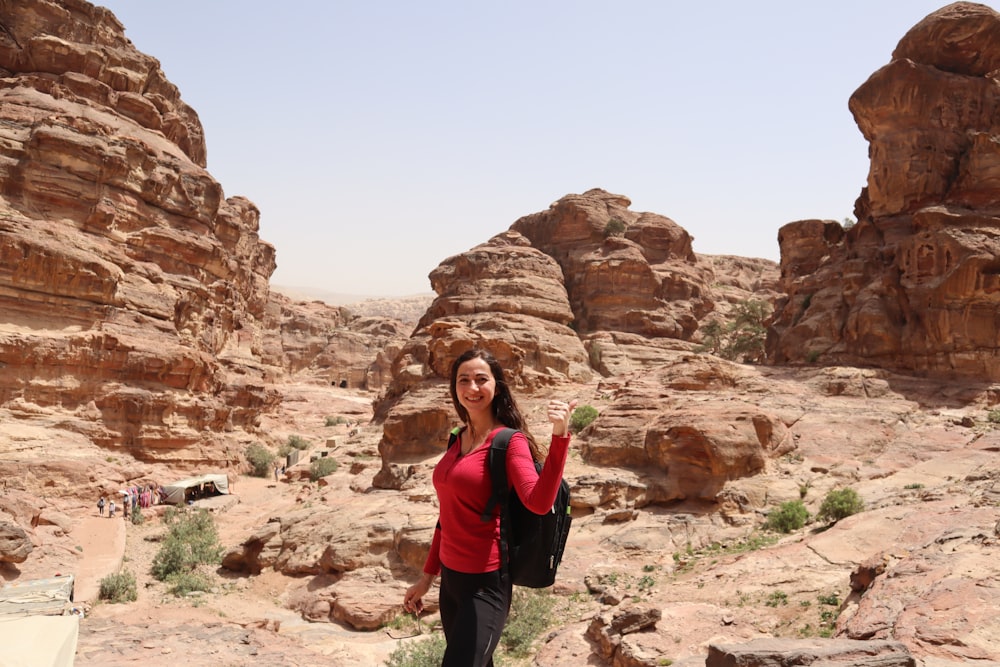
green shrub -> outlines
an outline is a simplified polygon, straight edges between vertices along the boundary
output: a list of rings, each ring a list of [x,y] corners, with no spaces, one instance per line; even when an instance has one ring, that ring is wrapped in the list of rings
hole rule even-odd
[[[186,571],[171,574],[165,580],[169,587],[168,591],[176,596],[182,596],[192,592],[200,591],[206,592],[212,589],[212,583],[210,579],[204,575],[196,571]]]
[[[830,491],[824,499],[817,516],[820,521],[834,522],[860,512],[864,510],[864,503],[856,491],[851,488],[847,488]]]
[[[514,589],[510,615],[501,636],[500,643],[506,655],[516,658],[522,658],[528,655],[532,645],[552,624],[551,616],[555,601],[552,595],[541,591],[527,590],[519,587]]]
[[[751,299],[737,303],[731,312],[729,321],[723,322],[716,319],[708,322],[700,328],[702,343],[698,351],[711,353],[726,359],[747,363],[761,362],[764,357],[767,328],[766,323],[771,314],[771,307],[768,302]]]
[[[595,408],[589,405],[584,405],[576,408],[571,416],[569,425],[572,432],[577,433],[581,431],[592,423],[597,417],[599,413]]]
[[[588,350],[589,365],[594,369],[600,369],[602,364],[602,357],[603,353],[600,344],[596,342],[592,342]]]
[[[436,633],[425,639],[403,643],[389,656],[387,663],[385,663],[387,667],[437,667],[441,665],[446,645],[444,636],[440,633]]]
[[[152,568],[152,575],[160,581],[165,581],[172,575],[180,573],[190,573],[202,564],[216,565],[220,562],[223,549],[219,543],[217,529],[211,516],[206,510],[200,510],[194,513],[183,513],[171,526],[169,531],[153,561]]]
[[[765,605],[771,607],[786,606],[788,603],[788,595],[782,591],[774,591],[769,596],[765,602]]]
[[[809,518],[809,513],[801,499],[787,502],[781,504],[779,508],[769,513],[764,524],[764,528],[775,532],[788,533],[802,528],[807,522]]]
[[[327,416],[325,420],[325,426],[329,427],[339,425],[345,423],[346,420],[341,416],[337,416],[335,417],[331,416]]]
[[[995,409],[988,412],[987,416],[987,420],[991,423],[1000,423],[1000,410]]]
[[[295,449],[301,450],[305,450],[309,448],[309,443],[306,439],[301,436],[297,435],[291,435],[288,439],[287,444],[291,447]]]
[[[247,447],[245,454],[247,460],[251,467],[251,475],[259,477],[267,477],[271,472],[275,458],[273,454],[265,447],[257,443],[253,443]]]
[[[134,525],[142,525],[145,519],[143,515],[141,506],[137,505],[131,510],[130,517],[131,523]]]
[[[310,478],[313,482],[332,473],[337,470],[338,464],[336,460],[329,456],[327,457],[322,457],[314,461],[310,465]]]
[[[109,601],[113,603],[119,603],[132,602],[137,600],[137,586],[135,577],[130,571],[123,571],[117,574],[112,574],[105,577],[100,580],[99,589],[99,599]]]
[[[604,229],[604,237],[618,237],[623,236],[626,229],[626,226],[624,222],[618,218],[611,218],[606,225]]]

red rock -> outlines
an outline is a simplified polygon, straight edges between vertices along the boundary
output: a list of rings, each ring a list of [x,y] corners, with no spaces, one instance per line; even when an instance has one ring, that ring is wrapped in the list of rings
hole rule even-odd
[[[837,230],[834,223],[815,221],[791,223],[780,230],[782,289],[788,296],[777,302],[768,343],[768,358],[775,363],[819,363],[829,365],[869,365],[905,371],[995,380],[1000,377],[1000,365],[995,358],[995,313],[1000,295],[996,257],[1000,250],[994,231],[999,221],[994,212],[1000,200],[1000,156],[991,137],[997,134],[1000,87],[990,73],[1000,54],[993,38],[1000,33],[1000,15],[984,5],[959,2],[928,15],[901,40],[890,63],[873,74],[851,97],[850,108],[870,147],[871,164],[867,184],[855,208],[859,220],[849,231]]]

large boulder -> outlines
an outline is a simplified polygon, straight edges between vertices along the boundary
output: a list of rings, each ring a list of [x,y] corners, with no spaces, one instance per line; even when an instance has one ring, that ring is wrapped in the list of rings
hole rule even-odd
[[[34,547],[29,536],[24,529],[17,525],[8,521],[0,521],[0,562],[23,563],[33,551]]]

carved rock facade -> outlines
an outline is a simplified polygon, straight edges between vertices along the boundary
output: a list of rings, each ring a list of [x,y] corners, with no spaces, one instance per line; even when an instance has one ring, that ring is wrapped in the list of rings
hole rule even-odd
[[[898,370],[991,379],[1000,379],[1000,358],[997,354],[997,312],[1000,307],[1000,216],[1000,148],[1000,84],[995,73],[1000,66],[1000,14],[983,5],[957,2],[929,15],[902,38],[889,64],[874,73],[852,96],[849,106],[870,147],[871,165],[867,184],[856,204],[857,225],[846,231],[833,221],[794,222],[780,229],[782,288],[788,297],[778,302],[768,346],[769,358],[776,363],[811,362],[876,366]]]

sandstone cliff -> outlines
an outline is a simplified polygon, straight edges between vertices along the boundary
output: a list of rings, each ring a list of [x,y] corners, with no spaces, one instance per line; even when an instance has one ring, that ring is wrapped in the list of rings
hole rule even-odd
[[[453,359],[475,344],[490,349],[507,370],[515,386],[528,393],[567,383],[577,383],[653,367],[674,360],[677,351],[697,349],[699,323],[718,306],[722,315],[742,298],[774,299],[775,270],[771,261],[695,255],[691,236],[671,219],[656,214],[632,212],[628,198],[597,189],[560,198],[548,210],[517,219],[509,230],[472,249],[443,261],[429,276],[437,296],[393,364],[391,384],[376,405],[375,419],[385,426],[380,449],[385,467],[376,485],[397,488],[405,481],[408,462],[438,451],[453,420],[445,382]]]
[[[164,76],[157,61],[136,51],[112,14],[87,2],[27,0],[0,5],[0,128],[0,309],[2,313],[0,409],[37,418],[57,406],[66,417],[64,429],[83,433],[107,450],[121,449],[146,461],[189,461],[206,459],[205,446],[220,459],[233,431],[255,427],[260,411],[278,399],[265,385],[266,373],[241,361],[260,357],[269,276],[275,267],[275,250],[257,237],[259,212],[247,198],[225,198],[222,188],[205,169],[206,150],[199,118]]]
[[[67,441],[85,441],[150,463],[240,465],[241,444],[256,433],[261,414],[281,398],[270,384],[282,375],[309,372],[315,380],[377,391],[387,384],[390,358],[409,332],[390,319],[360,318],[322,304],[297,304],[269,291],[268,281],[276,265],[276,250],[258,237],[259,210],[245,197],[225,197],[222,186],[206,171],[206,146],[199,118],[165,77],[156,60],[135,50],[112,13],[83,1],[29,0],[0,4],[0,267],[0,411],[20,422],[21,455],[45,456],[47,437],[31,442],[24,429],[29,422],[62,430]]]
[[[850,98],[850,109],[870,146],[871,164],[867,184],[854,207],[859,222],[847,231],[834,222],[813,220],[788,224],[780,230],[782,289],[788,295],[778,305],[768,346],[770,359],[776,363],[860,364],[931,374],[1000,380],[1000,364],[996,352],[996,313],[1000,303],[998,284],[998,191],[1000,82],[995,74],[1000,64],[1000,15],[986,5],[958,2],[931,14],[902,37],[889,63],[873,74]]]

